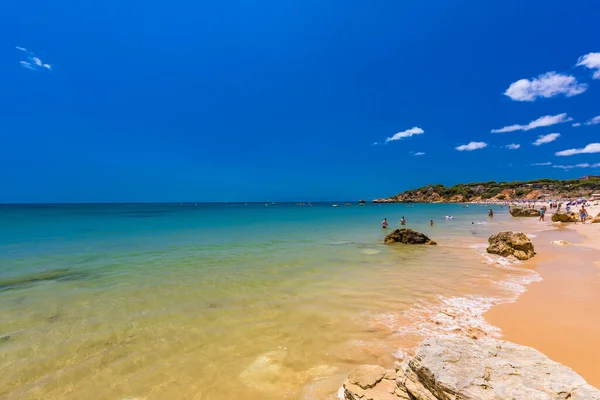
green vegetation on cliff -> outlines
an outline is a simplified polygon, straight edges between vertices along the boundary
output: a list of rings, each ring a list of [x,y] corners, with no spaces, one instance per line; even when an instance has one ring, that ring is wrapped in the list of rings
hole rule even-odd
[[[406,191],[390,198],[374,200],[378,202],[457,202],[491,200],[515,200],[519,199],[536,200],[547,198],[561,198],[588,197],[596,193],[600,193],[600,177],[589,177],[588,179],[574,180],[565,180],[541,179],[529,181],[498,182],[494,181],[460,184],[449,187],[440,184],[430,185],[416,189]]]

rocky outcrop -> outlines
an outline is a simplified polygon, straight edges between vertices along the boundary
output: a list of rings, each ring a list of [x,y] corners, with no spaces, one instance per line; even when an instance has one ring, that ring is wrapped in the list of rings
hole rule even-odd
[[[569,368],[555,362],[533,348],[495,339],[475,340],[463,337],[427,339],[417,349],[414,357],[404,361],[396,367],[395,380],[391,379],[392,371],[376,366],[363,366],[356,369],[344,383],[338,394],[339,400],[468,400],[543,399],[600,400],[600,391],[586,383],[584,379]]]
[[[560,223],[576,222],[580,221],[580,218],[576,213],[572,212],[557,212],[553,214],[551,218],[552,222],[562,222]]]
[[[449,203],[460,203],[467,202],[468,200],[464,195],[458,194],[457,195],[451,196],[448,200]]]
[[[438,244],[430,239],[430,238],[423,234],[407,228],[402,229],[396,229],[386,236],[384,240],[385,244],[399,243],[408,244],[419,244],[434,245]]]
[[[509,213],[514,217],[539,217],[540,215],[540,211],[536,209],[528,208],[512,207],[509,209]]]
[[[489,237],[488,241],[489,245],[486,251],[491,254],[496,254],[505,257],[513,256],[520,260],[526,260],[532,258],[535,254],[533,245],[531,241],[524,233],[520,232],[505,231],[496,234]]]

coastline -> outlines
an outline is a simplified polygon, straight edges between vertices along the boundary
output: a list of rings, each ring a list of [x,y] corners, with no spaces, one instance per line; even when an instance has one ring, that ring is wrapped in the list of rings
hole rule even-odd
[[[600,243],[597,238],[600,233],[600,224],[557,224],[547,223],[547,229],[540,232],[532,239],[538,255],[521,266],[533,269],[539,273],[542,280],[528,285],[527,290],[519,296],[515,302],[498,304],[485,313],[484,319],[500,329],[502,339],[537,349],[555,361],[569,367],[582,376],[593,386],[600,387],[600,371],[597,367],[597,361],[600,357],[600,349],[597,345],[600,334],[600,322],[597,307],[600,301]],[[570,243],[563,246],[551,243],[558,240],[563,240]]]
[[[525,389],[550,398],[599,398],[600,374],[596,364],[600,354],[597,342],[600,335],[600,322],[597,318],[597,306],[600,302],[600,244],[597,239],[600,232],[600,224],[570,224],[552,223],[549,217],[545,222],[538,222],[536,218],[513,218],[508,230],[527,233],[534,245],[537,255],[529,260],[518,262],[488,256],[481,245],[470,246],[482,255],[484,264],[510,271],[518,276],[530,272],[534,278],[510,280],[496,283],[514,290],[514,298],[490,298],[487,306],[480,307],[462,304],[458,310],[443,309],[430,312],[426,321],[443,326],[445,321],[458,322],[462,329],[436,330],[412,352],[399,354],[394,371],[371,365],[364,365],[354,370],[348,377],[337,395],[339,399],[363,399],[445,398],[445,393],[469,396],[489,389],[502,399],[507,394]],[[484,363],[489,384],[481,385],[481,365],[474,367],[474,361],[478,364]],[[513,351],[522,354],[511,359],[501,359]],[[588,206],[589,215],[595,215],[599,210]],[[372,379],[375,368],[380,380]],[[515,349],[503,353],[506,348]]]

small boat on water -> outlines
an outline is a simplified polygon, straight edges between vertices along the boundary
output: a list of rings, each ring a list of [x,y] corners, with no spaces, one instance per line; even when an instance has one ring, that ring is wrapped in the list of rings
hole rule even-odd
[[[332,207],[338,207],[338,205],[337,204],[333,204]]]
[[[359,203],[362,204],[366,203],[366,200],[359,200]]]
[[[352,205],[350,203],[346,203],[345,206],[348,207]]]

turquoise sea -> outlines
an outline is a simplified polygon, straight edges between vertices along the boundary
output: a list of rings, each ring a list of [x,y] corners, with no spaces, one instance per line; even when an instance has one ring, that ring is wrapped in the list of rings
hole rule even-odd
[[[512,299],[531,278],[508,266],[496,266],[481,251],[489,235],[512,225],[506,210],[494,205],[495,218],[487,218],[488,206],[441,204],[368,204],[334,203],[188,204],[27,205],[0,205],[0,399],[313,399],[330,398],[349,370],[362,363],[391,364],[400,352],[408,352],[417,341],[438,331],[448,333],[476,325],[495,333],[479,316],[488,306]],[[419,247],[381,245],[386,232],[379,227],[384,216],[395,229],[404,215],[410,227],[430,235],[440,245]],[[456,318],[442,320],[450,309]]]

